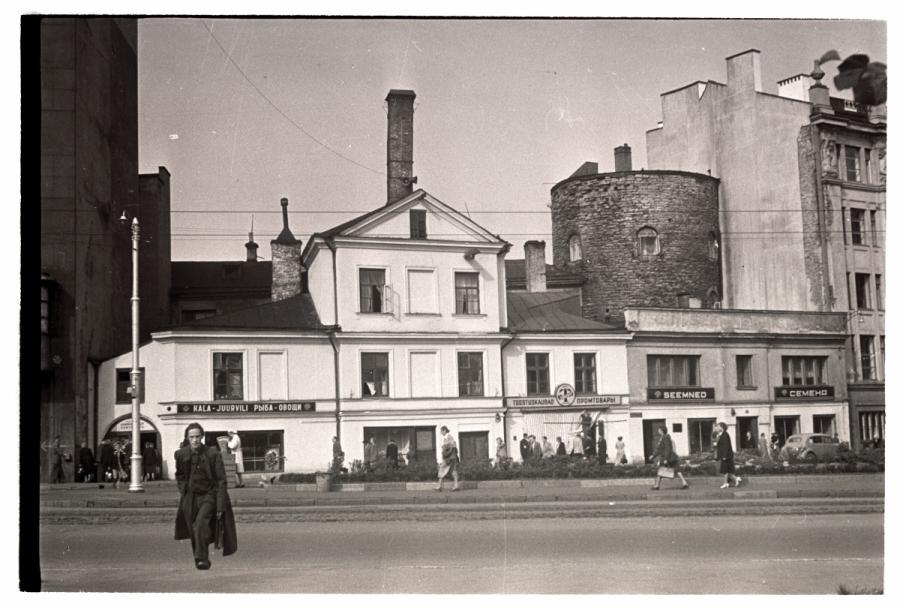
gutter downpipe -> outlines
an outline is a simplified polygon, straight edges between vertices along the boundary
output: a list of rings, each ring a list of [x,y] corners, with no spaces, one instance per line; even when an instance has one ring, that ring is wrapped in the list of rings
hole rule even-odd
[[[505,378],[505,368],[504,351],[507,346],[516,339],[518,338],[514,331],[510,331],[512,336],[508,339],[501,343],[501,350],[500,354],[501,360],[501,389],[503,404],[503,423],[504,444],[506,445],[508,457],[510,457],[510,452],[508,440],[508,417],[509,407],[507,406],[507,402]]]
[[[333,350],[334,373],[335,385],[335,417],[336,435],[339,441],[339,443],[342,439],[341,430],[341,395],[339,346],[337,344],[336,332],[340,330],[340,326],[338,322],[338,306],[337,302],[338,298],[337,285],[336,247],[334,241],[331,237],[326,237],[324,241],[331,252],[332,256],[333,299],[334,305],[334,323],[331,330],[328,333],[328,338]]]

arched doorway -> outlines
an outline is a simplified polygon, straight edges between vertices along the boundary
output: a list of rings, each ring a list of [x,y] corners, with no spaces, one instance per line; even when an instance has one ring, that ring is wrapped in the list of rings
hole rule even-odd
[[[126,415],[113,420],[107,428],[103,440],[120,441],[124,444],[130,444],[132,440],[133,421],[131,415]],[[148,443],[157,450],[158,459],[161,463],[162,450],[161,443],[161,436],[152,421],[141,415],[140,422],[140,446],[142,450]]]

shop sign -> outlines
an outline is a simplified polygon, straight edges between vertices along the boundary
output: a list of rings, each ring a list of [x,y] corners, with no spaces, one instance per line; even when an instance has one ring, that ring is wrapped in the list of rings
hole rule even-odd
[[[682,401],[706,401],[715,400],[715,393],[714,388],[688,387],[686,388],[659,388],[647,389],[647,396],[648,400],[681,402]]]
[[[774,387],[774,395],[776,400],[809,400],[828,399],[833,400],[835,396],[833,386],[828,386],[822,385],[820,386],[778,386]]]
[[[125,432],[131,432],[133,429],[133,418],[127,418],[118,422],[116,425],[111,428],[110,432],[118,433]],[[155,431],[152,425],[143,419],[140,419],[140,432],[151,432]]]
[[[181,414],[202,415],[237,415],[241,414],[256,415],[285,415],[316,411],[316,403],[311,401],[299,402],[262,402],[196,403],[177,403],[177,413]]]
[[[512,398],[507,399],[507,405],[511,407],[566,407],[570,406],[585,407],[602,407],[622,404],[622,395],[584,395],[580,396],[574,395],[572,396],[567,396],[561,401],[555,396]]]

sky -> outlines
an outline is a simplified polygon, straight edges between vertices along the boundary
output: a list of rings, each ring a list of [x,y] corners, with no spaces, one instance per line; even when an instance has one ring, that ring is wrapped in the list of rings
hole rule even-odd
[[[139,26],[139,160],[141,173],[154,173],[163,165],[171,174],[173,260],[242,260],[252,222],[261,258],[270,259],[269,241],[281,230],[280,198],[289,198],[290,229],[301,240],[386,203],[386,95],[390,89],[412,89],[417,93],[414,120],[414,171],[420,187],[513,244],[509,258],[522,258],[522,244],[529,239],[545,239],[550,254],[550,187],[573,173],[585,161],[597,161],[600,171],[613,171],[613,147],[629,143],[635,170],[646,166],[645,133],[661,121],[660,94],[701,79],[726,82],[725,57],[753,48],[760,51],[763,90],[775,94],[778,80],[812,70],[812,61],[833,47],[845,56],[859,51],[886,62],[886,22],[869,20],[572,20],[550,19],[491,20],[455,19],[265,19],[188,17],[143,19]],[[829,85],[837,62],[825,65]]]

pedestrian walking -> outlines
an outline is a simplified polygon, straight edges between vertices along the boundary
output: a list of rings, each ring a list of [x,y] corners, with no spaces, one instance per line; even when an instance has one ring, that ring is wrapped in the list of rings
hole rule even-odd
[[[374,436],[369,438],[369,442],[364,445],[364,467],[367,472],[373,472],[375,463],[377,459],[377,449]]]
[[[506,445],[501,437],[497,437],[496,441],[495,462],[494,467],[507,468],[509,460]]]
[[[741,477],[735,477],[734,452],[731,444],[731,440],[727,430],[728,425],[724,422],[717,422],[720,432],[717,439],[716,446],[716,458],[720,463],[720,474],[724,474],[724,483],[719,487],[724,489],[729,487],[732,480],[734,480],[735,487],[739,486],[742,480]]]
[[[542,440],[542,457],[549,457],[553,456],[554,452],[553,448],[547,437],[543,435]]]
[[[682,489],[687,489],[689,486],[682,473],[679,467],[679,459],[674,449],[674,445],[672,440],[668,433],[666,426],[661,426],[658,430],[658,440],[656,448],[650,458],[651,461],[655,460],[657,464],[657,477],[652,489],[658,490],[663,477],[670,478],[679,477],[682,483]]]
[[[442,436],[441,449],[441,454],[442,460],[439,467],[438,474],[438,486],[434,489],[441,492],[443,488],[443,480],[449,473],[453,477],[454,484],[451,491],[459,491],[458,469],[459,459],[458,449],[456,443],[455,438],[449,433],[449,429],[445,426],[441,426],[440,431]]]
[[[227,489],[227,481],[221,455],[217,449],[203,445],[204,430],[199,423],[190,423],[185,431],[189,445],[175,452],[176,478],[180,497],[175,526],[175,540],[190,539],[196,568],[202,570],[210,569],[209,545],[215,542],[215,548],[222,548],[223,556],[232,555],[237,549],[237,537],[234,517]]]
[[[241,440],[236,430],[229,430],[227,433],[229,439],[227,445],[235,459],[236,479],[236,488],[243,488],[244,484],[242,480],[242,476],[244,472],[243,454]]]
[[[598,456],[598,460],[601,465],[606,463],[608,458],[607,453],[607,442],[604,437],[602,433],[598,435],[598,448],[597,452]]]
[[[765,433],[760,433],[759,446],[760,457],[765,460],[769,460],[771,457],[771,452],[769,444],[767,441]]]
[[[399,450],[397,445],[393,439],[390,439],[386,448],[386,456],[387,464],[389,468],[394,469],[398,468],[399,454]]]
[[[158,458],[152,442],[146,442],[142,451],[143,481],[150,481],[154,480],[157,466],[156,459]]]
[[[99,453],[100,471],[98,475],[98,480],[105,482],[113,482],[115,479],[115,472],[116,468],[113,444],[109,438],[101,440]]]
[[[556,437],[557,446],[556,451],[556,456],[566,456],[567,454],[565,445],[561,437]]]
[[[536,462],[540,461],[543,456],[543,452],[541,444],[537,439],[535,435],[530,435],[531,449],[531,459]]]
[[[94,455],[91,449],[87,446],[87,442],[82,441],[78,455],[78,471],[81,473],[81,482],[91,482],[94,478],[96,470],[95,459]]]
[[[528,433],[523,433],[522,439],[519,444],[521,457],[523,463],[529,461],[531,457],[531,444]]]
[[[54,484],[66,482],[66,478],[63,465],[64,457],[60,444],[60,437],[56,435],[49,449],[50,473],[50,482]]]
[[[618,436],[616,442],[614,446],[616,450],[615,461],[615,465],[622,465],[627,464],[627,458],[625,452],[625,444],[622,436]]]

